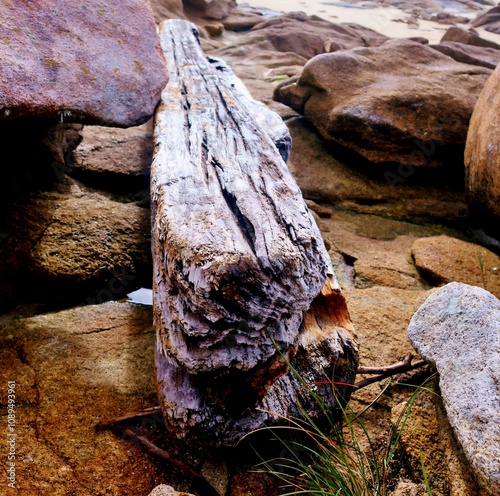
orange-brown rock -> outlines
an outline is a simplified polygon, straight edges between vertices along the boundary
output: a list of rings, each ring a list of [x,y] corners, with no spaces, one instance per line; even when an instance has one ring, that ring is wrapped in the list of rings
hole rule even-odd
[[[467,198],[471,214],[478,219],[484,229],[492,236],[498,238],[500,233],[500,129],[498,125],[499,121],[500,103],[498,88],[500,81],[500,67],[497,68],[485,85],[480,95],[470,121],[465,152],[465,180],[467,192]]]
[[[457,42],[469,45],[477,46],[482,47],[487,47],[496,49],[500,49],[500,45],[499,44],[481,37],[476,30],[472,29],[466,30],[457,26],[451,26],[442,37],[441,42]]]
[[[275,99],[288,105],[308,118],[325,138],[355,151],[370,161],[377,163],[397,163],[405,165],[400,175],[407,177],[411,175],[414,167],[428,168],[461,161],[469,120],[482,87],[491,73],[490,69],[459,63],[429,47],[416,42],[394,39],[378,47],[362,48],[319,55],[308,62],[297,82],[289,80],[276,88]]]
[[[500,50],[491,47],[475,46],[459,42],[445,41],[435,45],[429,45],[433,48],[459,62],[474,65],[495,69],[500,61]]]
[[[411,253],[414,259],[416,267],[432,282],[439,284],[455,281],[482,287],[495,295],[500,297],[500,257],[484,247],[447,236],[443,235],[418,239],[411,247]]]
[[[389,38],[370,29],[354,24],[334,24],[315,16],[308,16],[302,12],[292,12],[284,15],[272,17],[254,26],[250,32],[244,35],[243,39],[238,42],[240,46],[246,45],[251,46],[254,51],[257,47],[263,49],[281,52],[292,52],[309,59],[319,54],[337,51],[362,46],[378,46]]]
[[[97,123],[126,127],[144,123],[153,113],[168,79],[164,59],[161,53],[152,12],[147,3],[139,0],[68,2],[60,0],[26,2],[2,1],[0,8],[0,119],[45,118],[68,122]]]
[[[192,12],[207,18],[220,20],[227,16],[236,5],[236,0],[183,0],[184,7],[186,12]]]

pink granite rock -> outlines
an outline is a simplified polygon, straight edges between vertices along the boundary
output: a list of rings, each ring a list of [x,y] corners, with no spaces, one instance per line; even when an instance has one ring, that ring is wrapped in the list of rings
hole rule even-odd
[[[32,117],[129,127],[145,122],[153,113],[168,79],[165,62],[159,47],[155,24],[149,4],[140,0],[87,0],[83,2],[66,2],[62,0],[35,0],[28,2],[5,0],[0,5],[0,119],[14,119]]]

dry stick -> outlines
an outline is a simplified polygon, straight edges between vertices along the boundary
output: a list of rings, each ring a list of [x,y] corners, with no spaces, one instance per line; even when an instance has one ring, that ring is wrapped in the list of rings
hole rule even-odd
[[[135,420],[135,419],[157,415],[162,415],[161,407],[157,406],[153,406],[140,411],[132,412],[126,414],[122,416],[100,422],[95,427],[96,431],[100,431],[113,428],[118,424],[125,421]]]
[[[371,384],[379,381],[391,376],[402,373],[419,368],[420,368],[426,364],[425,360],[420,360],[412,363],[413,355],[409,353],[402,361],[392,365],[384,367],[358,367],[357,374],[367,374],[374,375],[374,377],[362,380],[354,384],[354,389],[358,390]]]
[[[179,469],[194,479],[193,484],[197,485],[196,489],[200,491],[201,494],[208,496],[220,496],[218,492],[207,480],[202,474],[196,471],[188,465],[181,461],[173,457],[167,452],[160,448],[143,436],[137,434],[130,429],[124,429],[123,433],[138,442],[151,453],[165,460]]]
[[[120,423],[144,417],[162,414],[160,406],[154,406],[141,411],[129,413],[123,416],[101,422],[96,425],[96,430],[99,431],[107,429],[114,429],[118,430],[129,439],[134,439],[148,451],[153,454],[163,459],[180,470],[188,476],[193,478],[193,482],[204,496],[220,496],[219,494],[201,473],[198,472],[185,463],[173,457],[167,452],[157,446],[146,438],[129,429],[119,425]]]

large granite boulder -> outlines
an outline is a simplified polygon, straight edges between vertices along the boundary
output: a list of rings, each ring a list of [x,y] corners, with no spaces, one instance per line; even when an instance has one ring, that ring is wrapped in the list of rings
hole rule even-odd
[[[439,375],[439,385],[449,421],[457,439],[474,471],[480,485],[492,496],[500,496],[500,394],[498,386],[500,382],[500,301],[490,293],[480,288],[455,282],[447,285],[430,296],[413,316],[408,329],[408,334],[414,347],[423,358],[433,364]]]
[[[68,122],[95,123],[125,127],[141,124],[151,117],[168,80],[165,62],[159,46],[155,23],[148,3],[140,0],[110,0],[105,3],[99,0],[88,0],[84,2],[67,2],[60,0],[48,0],[42,5],[32,2],[1,2],[0,9],[0,119],[45,118]]]
[[[487,68],[475,67],[457,62],[433,49],[416,42],[394,39],[378,47],[360,48],[316,56],[307,63],[299,79],[285,82],[275,90],[275,99],[288,105],[308,118],[325,138],[355,151],[370,161],[377,163],[397,163],[405,165],[401,174],[405,177],[410,176],[414,167],[428,168],[441,166],[454,158],[460,163],[466,138],[468,123],[478,96],[491,71]]]
[[[499,124],[500,101],[498,89],[500,82],[500,67],[499,65],[485,85],[479,97],[470,122],[467,138],[465,153],[465,178],[469,208],[471,215],[477,218],[486,232],[498,239],[500,235],[500,131]]]
[[[284,15],[272,17],[254,26],[251,31],[243,36],[238,42],[239,47],[245,45],[251,47],[255,52],[256,48],[281,52],[291,52],[308,59],[320,54],[362,46],[377,46],[387,41],[387,37],[370,29],[354,24],[334,24],[315,16],[309,16],[302,12],[292,12]],[[223,56],[223,51],[219,51],[219,55]]]

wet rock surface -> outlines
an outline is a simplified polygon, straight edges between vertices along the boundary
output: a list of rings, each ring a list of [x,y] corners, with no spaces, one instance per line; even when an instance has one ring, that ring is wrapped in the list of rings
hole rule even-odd
[[[31,3],[7,2],[0,7],[0,70],[2,74],[0,85],[1,102],[0,119],[16,119],[29,117],[48,118],[61,122],[98,123],[125,127],[141,124],[151,117],[167,80],[166,66],[160,50],[153,17],[148,4],[135,0],[105,3],[99,0],[92,0],[83,4],[52,0],[49,6],[41,7]],[[23,29],[15,28],[22,25]]]

